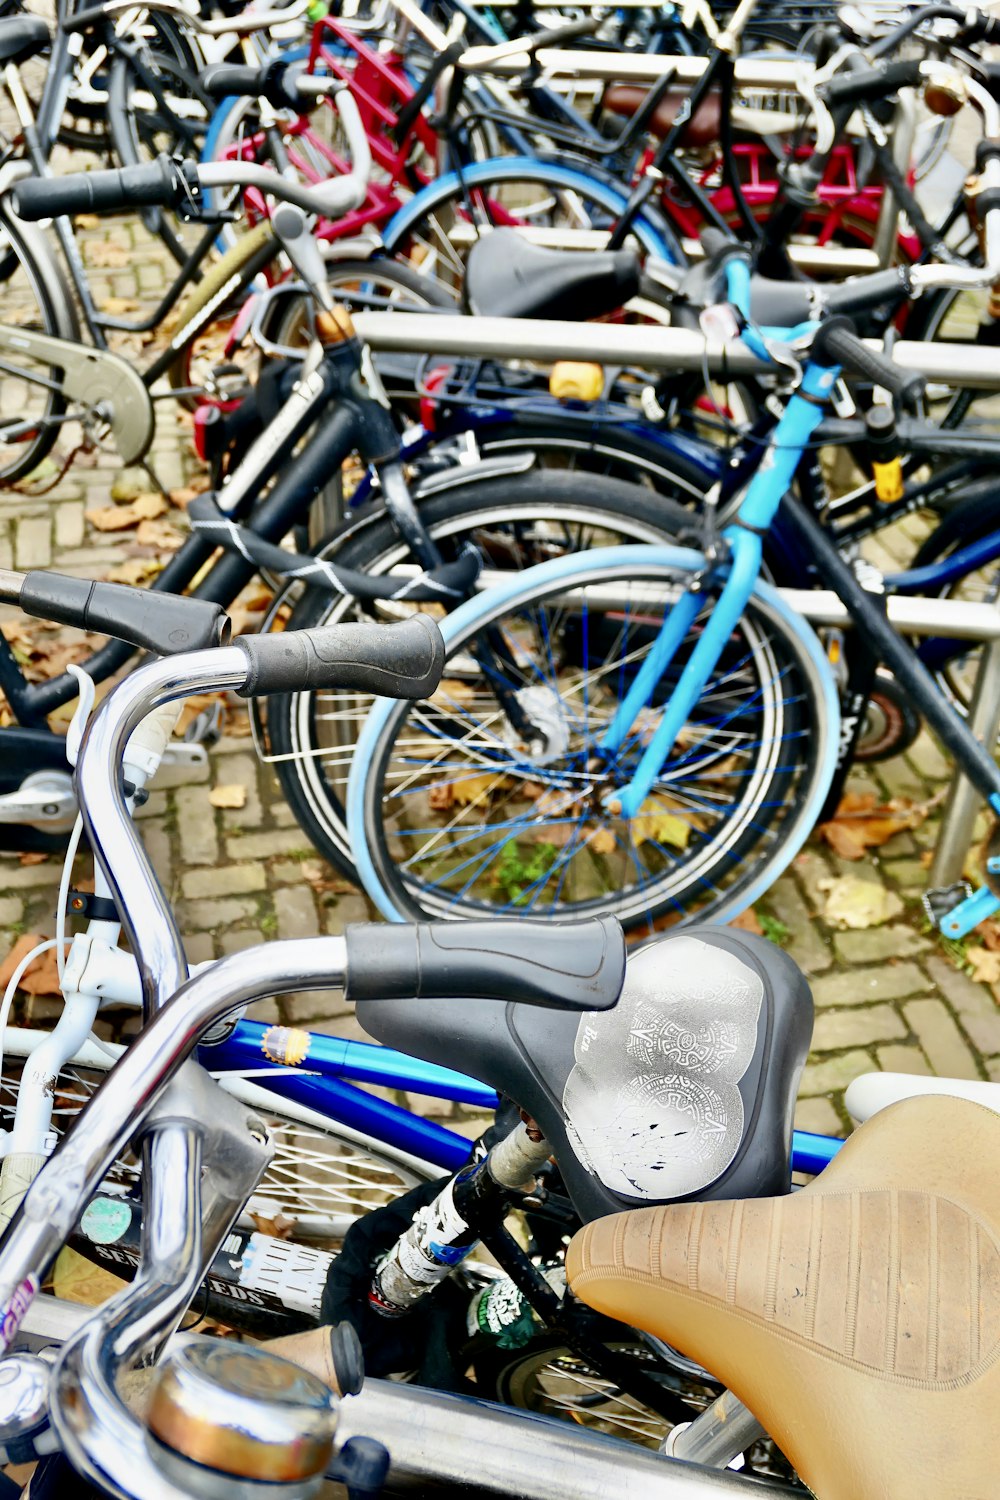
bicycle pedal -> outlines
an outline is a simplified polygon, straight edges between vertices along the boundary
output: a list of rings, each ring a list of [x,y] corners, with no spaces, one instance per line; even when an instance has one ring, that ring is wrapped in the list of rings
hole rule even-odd
[[[939,928],[941,921],[945,918],[963,902],[973,896],[973,888],[969,882],[960,880],[944,887],[931,889],[925,892],[921,899],[925,913],[932,926]]]

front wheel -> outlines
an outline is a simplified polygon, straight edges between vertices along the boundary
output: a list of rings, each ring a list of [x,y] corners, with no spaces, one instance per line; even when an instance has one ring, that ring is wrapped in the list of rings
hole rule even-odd
[[[627,542],[656,543],[672,541],[689,519],[686,509],[705,491],[702,471],[675,455],[672,484],[661,471],[657,493],[597,476],[557,471],[535,471],[456,482],[447,474],[438,481],[445,487],[418,498],[420,518],[445,560],[454,560],[468,544],[477,548],[489,569],[515,574],[553,557]],[[266,701],[269,746],[286,800],[315,847],[352,878],[355,874],[344,805],[348,771],[357,738],[374,701],[361,693],[311,692],[275,696]],[[412,564],[412,556],[385,511],[373,511],[333,537],[318,553],[346,566],[378,576]],[[294,610],[288,629],[308,628],[368,616],[352,599],[309,591]],[[386,602],[378,607],[378,619],[399,618],[415,606]]]
[[[546,920],[613,914],[629,929],[731,918],[757,899],[786,867],[812,828],[833,777],[839,717],[835,685],[817,639],[769,587],[760,583],[640,808],[632,820],[615,811],[615,796],[628,784],[713,607],[710,589],[693,626],[614,754],[603,743],[616,709],[658,640],[664,621],[702,562],[698,554],[679,549],[626,547],[560,559],[495,587],[460,608],[442,622],[448,656],[441,686],[431,699],[418,703],[377,702],[358,741],[348,788],[348,829],[357,865],[369,895],[392,921],[511,914]]]

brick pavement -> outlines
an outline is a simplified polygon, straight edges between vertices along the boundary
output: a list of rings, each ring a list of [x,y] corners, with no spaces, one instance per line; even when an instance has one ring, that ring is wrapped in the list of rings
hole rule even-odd
[[[961,971],[962,953],[928,932],[918,900],[926,876],[922,857],[933,844],[938,822],[934,816],[913,832],[903,832],[859,862],[844,861],[814,840],[758,908],[770,933],[778,936],[812,981],[817,1009],[814,1048],[802,1084],[797,1120],[805,1128],[841,1134],[848,1126],[842,1091],[856,1074],[872,1068],[1000,1079],[1000,1016],[994,991]],[[243,809],[212,809],[207,786],[196,782],[159,788],[142,811],[142,830],[168,894],[177,904],[193,960],[224,954],[265,939],[336,931],[370,914],[367,901],[353,890],[321,888],[314,855],[280,799],[272,769],[257,764],[239,706],[230,710],[228,735],[213,749],[207,779],[211,785],[242,784],[248,791]],[[114,458],[93,455],[75,465],[49,496],[0,493],[0,566],[51,566],[96,577],[161,564],[170,552],[134,532],[99,532],[84,514],[149,486],[144,476],[122,475]],[[84,231],[89,246],[118,246],[124,255],[102,250],[94,258],[119,264],[95,268],[95,294],[150,306],[164,282],[166,255],[134,225],[101,223]],[[0,856],[0,953],[24,930],[50,933],[59,861],[28,865]],[[948,778],[950,768],[925,735],[906,756],[854,776],[852,790],[928,802]],[[840,931],[826,919],[822,882],[846,874],[866,878],[898,895],[900,911],[890,921],[866,930]],[[262,1005],[259,1015],[353,1037],[362,1033],[339,997],[305,994]],[[152,462],[168,490],[193,479],[197,466],[172,402],[160,402]],[[896,536],[881,540],[875,559],[897,566],[917,538],[910,522]],[[24,1001],[17,1018],[37,1023],[52,1019],[57,1001]],[[165,520],[180,535],[185,529],[184,511],[172,508]],[[136,360],[150,355],[133,339],[121,345]],[[59,449],[77,440],[67,429]]]

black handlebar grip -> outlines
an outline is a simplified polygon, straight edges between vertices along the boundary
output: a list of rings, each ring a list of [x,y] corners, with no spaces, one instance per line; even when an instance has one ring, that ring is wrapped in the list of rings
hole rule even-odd
[[[605,917],[581,922],[549,923],[490,919],[419,925],[348,925],[345,935],[347,950],[345,996],[348,1001],[476,998],[529,1004],[559,1010],[586,1012],[614,1008],[624,983],[626,949],[621,927],[615,918]]]
[[[912,292],[912,280],[908,266],[900,266],[876,272],[839,285],[822,286],[820,300],[831,315],[841,314],[853,317],[888,303],[897,304],[907,300]]]
[[[838,364],[865,379],[869,379],[888,390],[906,406],[914,407],[925,392],[925,379],[919,372],[903,369],[885,355],[868,347],[856,334],[847,319],[835,319],[821,325],[814,339],[811,352],[813,359]]]
[[[266,82],[268,66],[255,67],[244,65],[215,64],[204,68],[199,75],[199,82],[203,90],[213,99],[221,99],[231,96],[260,97]]]
[[[19,607],[30,615],[110,636],[162,656],[223,645],[229,638],[229,619],[218,603],[111,583],[99,583],[44,571],[26,573],[19,595]]]
[[[248,658],[248,675],[244,686],[236,690],[244,697],[313,689],[356,688],[371,694],[403,699],[421,699],[436,690],[444,667],[444,644],[438,627],[428,616],[418,613],[405,622],[391,625],[346,624],[257,636],[241,636],[234,642]]]
[[[916,60],[885,62],[873,68],[864,68],[852,73],[838,75],[831,79],[820,91],[829,105],[878,101],[894,93],[900,88],[917,86],[921,80],[920,63]]]
[[[175,206],[180,204],[189,188],[197,189],[197,172],[193,164],[180,165],[162,154],[154,162],[134,165],[118,169],[72,174],[53,179],[36,177],[18,183],[12,190],[14,211],[21,219],[31,221],[86,212],[110,212],[144,206]]]

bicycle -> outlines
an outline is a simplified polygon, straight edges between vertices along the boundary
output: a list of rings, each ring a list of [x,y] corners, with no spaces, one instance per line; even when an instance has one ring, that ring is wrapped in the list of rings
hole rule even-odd
[[[762,540],[780,504],[825,584],[839,594],[876,652],[980,791],[996,805],[1000,786],[992,760],[970,735],[813,518],[785,493],[816,430],[840,364],[899,394],[913,391],[913,380],[832,323],[756,333],[750,320],[750,270],[737,252],[728,260],[730,290],[754,353],[768,358],[768,339],[830,351],[804,367],[805,395],[792,397],[763,449],[769,461],[752,476],[720,545],[709,531],[710,553],[626,551],[563,559],[481,595],[443,622],[452,664],[447,679],[466,686],[406,715],[380,704],[363,729],[348,790],[348,827],[366,888],[386,916],[455,916],[475,910],[612,910],[647,924],[667,910],[683,918],[736,913],[762,893],[800,847],[827,795],[836,766],[839,712],[828,665],[812,634],[758,580]],[[535,705],[534,736],[511,734],[491,712],[493,682],[458,664],[487,620],[517,664],[506,688]],[[918,267],[851,283],[837,291],[838,312],[862,308],[897,277],[911,287],[987,284],[1000,256],[997,219],[987,217],[987,268]],[[942,919],[943,931],[959,934],[995,908],[988,892]],[[990,136],[1000,135],[1000,115],[989,93],[973,88]],[[755,627],[774,655],[766,660],[748,638]],[[720,562],[726,582],[715,594]]]

